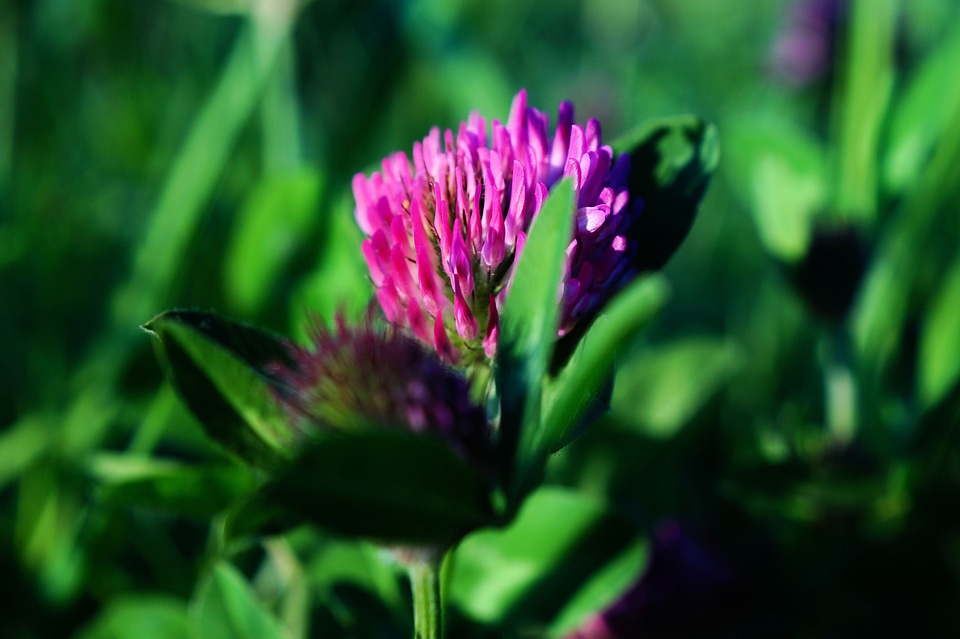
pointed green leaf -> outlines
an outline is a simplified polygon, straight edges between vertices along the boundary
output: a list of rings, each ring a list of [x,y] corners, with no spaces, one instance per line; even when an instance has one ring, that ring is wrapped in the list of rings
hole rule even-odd
[[[209,580],[201,586],[196,596],[191,617],[192,637],[206,639],[285,639],[279,623],[267,610],[239,571],[228,563],[222,562],[215,566]]]
[[[678,116],[643,124],[612,146],[616,153],[628,153],[631,161],[628,185],[631,198],[640,198],[643,202],[643,210],[632,231],[633,239],[639,244],[638,259],[641,270],[657,270],[665,264],[684,240],[693,224],[698,208],[719,160],[719,135],[715,126],[693,116]]]
[[[519,498],[537,479],[545,452],[540,424],[540,397],[543,381],[556,339],[559,312],[558,293],[575,213],[574,192],[569,178],[556,185],[533,224],[515,272],[515,276],[500,319],[500,334],[496,366],[497,387],[501,395],[501,454],[513,498]]]
[[[604,309],[603,313],[581,339],[576,350],[562,371],[545,386],[545,438],[551,451],[556,451],[564,446],[602,412],[609,408],[609,394],[606,398],[606,407],[600,401],[605,387],[609,384],[616,356],[623,349],[624,343],[646,324],[664,304],[668,296],[668,286],[664,278],[657,274],[642,277],[616,296]]]
[[[444,545],[453,543],[470,530],[493,523],[494,514],[490,499],[490,486],[483,476],[454,453],[447,444],[435,436],[378,428],[325,437],[311,444],[265,488],[253,505],[269,515],[282,514],[288,522],[310,522],[337,533],[394,542],[412,542]]]
[[[167,311],[142,327],[160,338],[160,350],[175,388],[211,438],[235,455],[255,465],[268,465],[289,454],[293,434],[278,397],[283,390],[276,376],[276,367],[293,366],[291,351],[293,345],[289,340],[212,314],[190,311]]]
[[[957,314],[960,309],[960,257],[952,264],[926,316],[920,343],[919,386],[920,397],[924,408],[930,408],[943,398],[960,380],[960,326],[958,326]]]

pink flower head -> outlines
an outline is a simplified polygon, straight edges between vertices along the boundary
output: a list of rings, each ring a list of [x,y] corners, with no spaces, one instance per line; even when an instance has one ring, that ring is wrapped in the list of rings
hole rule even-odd
[[[525,89],[514,97],[508,123],[488,122],[475,112],[455,132],[436,128],[413,146],[412,160],[402,151],[383,159],[382,169],[368,177],[358,173],[353,180],[357,222],[366,236],[362,248],[380,306],[390,322],[411,331],[417,338],[433,347],[446,362],[456,363],[465,352],[495,356],[499,315],[510,286],[516,261],[523,249],[527,233],[553,187],[565,176],[572,177],[576,191],[577,210],[562,287],[559,335],[563,335],[595,310],[638,271],[633,265],[636,246],[628,230],[639,209],[628,194],[629,157],[624,153],[614,161],[612,148],[601,143],[600,124],[592,118],[583,126],[573,123],[573,106],[568,101],[560,105],[557,125],[550,137],[549,117],[528,105]]]

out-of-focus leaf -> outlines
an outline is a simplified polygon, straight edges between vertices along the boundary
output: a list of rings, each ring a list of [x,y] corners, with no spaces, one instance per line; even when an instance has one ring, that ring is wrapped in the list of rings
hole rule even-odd
[[[314,442],[272,481],[250,507],[269,509],[280,508],[291,522],[311,522],[336,533],[368,537],[386,541],[450,544],[471,530],[493,523],[495,519],[488,482],[475,470],[458,457],[447,444],[435,436],[384,429],[372,429],[323,437]]]
[[[635,583],[648,559],[648,545],[645,540],[640,540],[631,545],[599,570],[587,581],[567,604],[551,625],[550,636],[558,639],[566,636],[582,625],[589,615],[599,613],[611,606],[623,593]]]
[[[856,345],[868,368],[876,373],[882,370],[890,355],[896,351],[905,320],[911,310],[911,293],[916,290],[922,265],[941,263],[953,259],[958,238],[954,202],[960,191],[960,110],[955,110],[943,136],[939,138],[932,157],[919,178],[918,185],[906,195],[895,215],[884,227],[884,231],[855,309],[853,328]],[[921,246],[923,251],[923,261],[916,258]]]
[[[614,417],[655,437],[670,437],[686,424],[740,366],[742,358],[738,349],[726,340],[710,337],[690,337],[637,354],[619,367],[612,402]]]
[[[930,54],[917,71],[908,88],[894,108],[889,135],[888,149],[884,165],[884,176],[887,189],[893,192],[905,191],[915,184],[949,122],[953,114],[960,110],[960,82],[944,81],[955,73],[956,62],[960,57],[960,21],[937,48]]]
[[[196,120],[166,180],[141,246],[137,250],[132,273],[113,298],[113,317],[115,325],[123,329],[160,308],[201,217],[203,207],[228,159],[235,142],[257,102],[273,68],[276,59],[288,39],[288,31],[294,19],[293,0],[279,0],[269,4],[272,10],[252,12],[249,26],[241,32],[219,81]]]
[[[191,620],[192,637],[208,639],[285,639],[279,623],[266,609],[239,571],[228,563],[222,562],[214,567],[209,580],[200,587],[193,605]]]
[[[369,304],[373,291],[369,278],[369,272],[359,249],[363,237],[353,215],[353,197],[348,192],[332,207],[316,268],[299,283],[291,301],[291,314],[296,330],[304,330],[316,317],[329,318],[342,311],[349,317],[356,317]]]
[[[679,247],[691,228],[699,206],[719,161],[719,135],[715,126],[693,116],[679,116],[645,123],[613,144],[616,153],[628,153],[631,161],[628,185],[631,198],[640,198],[643,202],[642,212],[631,229],[631,239],[638,243],[638,262],[641,270],[655,270],[661,268]]]
[[[112,505],[152,509],[201,518],[209,518],[228,507],[234,501],[254,488],[255,478],[246,470],[237,466],[185,466],[177,463],[136,456],[101,453],[91,460],[90,471],[100,483],[98,495],[101,500]]]
[[[813,217],[826,210],[827,186],[825,161],[823,151],[815,139],[806,132],[787,122],[781,121],[763,121],[757,122],[742,122],[725,129],[725,134],[731,141],[729,155],[732,166],[730,174],[752,214],[762,242],[771,255],[787,263],[796,262],[805,254],[810,241]]]
[[[266,177],[251,193],[241,211],[227,249],[224,264],[224,285],[227,294],[237,310],[243,314],[254,313],[268,297],[282,271],[308,233],[315,219],[322,190],[321,174],[310,168]]]
[[[952,264],[927,314],[920,344],[919,391],[924,408],[928,408],[937,403],[960,379],[960,323],[957,318],[960,311],[960,257]]]
[[[500,318],[500,331],[496,367],[497,386],[501,396],[501,457],[510,487],[508,496],[516,504],[529,489],[538,482],[546,452],[546,443],[540,425],[542,384],[556,339],[559,308],[557,296],[575,211],[574,192],[569,177],[556,185],[533,224],[516,268],[514,279]]]
[[[189,618],[186,603],[170,596],[162,595],[140,594],[136,595],[122,595],[110,601],[101,613],[86,628],[76,635],[74,639],[189,639]]]
[[[836,163],[835,196],[832,211],[846,222],[872,221],[877,212],[880,137],[894,83],[895,42],[899,13],[897,0],[873,0],[869,2],[857,1],[849,4],[849,27],[845,35],[845,55],[838,85],[839,99],[835,100]]]
[[[159,337],[162,356],[166,361],[175,388],[205,429],[208,435],[232,453],[255,465],[268,465],[288,455],[293,436],[288,417],[280,406],[278,393],[283,392],[272,370],[279,366],[292,366],[291,343],[284,338],[212,314],[189,311],[168,311],[148,322],[143,328]]]
[[[549,380],[545,387],[545,440],[550,450],[555,451],[563,447],[597,416],[609,407],[609,396],[604,407],[597,401],[609,379],[617,353],[621,351],[625,342],[647,323],[664,304],[668,296],[668,286],[665,280],[656,274],[640,278],[619,294],[604,308],[603,313],[583,337],[570,360],[556,378]]]
[[[250,12],[253,0],[174,0],[179,4],[216,14],[230,14],[243,15]]]
[[[0,488],[18,476],[48,449],[53,442],[50,431],[44,417],[37,415],[29,415],[6,430],[0,433]]]
[[[590,496],[548,486],[532,493],[511,525],[507,529],[480,531],[467,537],[457,548],[452,558],[451,601],[474,620],[492,624],[536,618],[543,623],[553,619],[562,603],[572,595],[577,586],[631,542],[636,531],[626,522],[609,514],[604,504]]]
[[[349,584],[377,594],[383,601],[404,614],[408,614],[407,603],[404,598],[406,588],[402,591],[397,576],[397,567],[384,560],[381,550],[361,540],[330,538],[324,540],[318,549],[310,555],[309,562],[305,568],[309,576],[311,584],[320,591],[327,591],[344,584]]]

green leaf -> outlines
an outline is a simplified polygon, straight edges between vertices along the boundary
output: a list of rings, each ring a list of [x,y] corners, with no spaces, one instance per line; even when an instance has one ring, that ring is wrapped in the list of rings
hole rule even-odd
[[[363,236],[353,216],[354,200],[351,192],[347,191],[331,209],[325,229],[316,267],[298,283],[290,304],[290,314],[296,326],[307,328],[316,317],[331,318],[341,311],[349,318],[360,316],[368,307],[373,291],[367,266],[359,249]]]
[[[591,614],[598,614],[610,607],[631,587],[639,580],[648,558],[648,545],[646,540],[639,540],[631,545],[590,577],[565,606],[551,626],[550,636],[558,638],[568,636],[583,624]]]
[[[197,639],[285,639],[278,621],[268,612],[239,571],[228,563],[220,562],[214,568],[208,581],[201,586],[196,596],[191,616],[192,636]]]
[[[167,311],[142,327],[159,338],[162,357],[166,362],[174,386],[211,438],[235,455],[256,466],[268,466],[289,454],[294,438],[287,414],[282,409],[279,398],[284,389],[276,375],[276,368],[294,366],[290,349],[295,348],[289,340],[212,314],[192,311]]]
[[[132,594],[120,596],[111,600],[97,617],[77,635],[74,639],[189,639],[189,620],[186,603],[167,595]]]
[[[531,494],[509,527],[502,530],[484,530],[470,535],[457,547],[451,559],[450,599],[460,610],[481,623],[518,625],[535,619],[543,624],[552,619],[561,605],[573,595],[577,586],[634,540],[635,530],[628,522],[610,514],[605,503],[593,497],[556,487],[544,487]]]
[[[722,339],[711,337],[691,337],[643,351],[619,366],[612,404],[614,416],[620,421],[641,430],[652,437],[665,438],[675,435],[742,365],[742,355],[734,345]]]
[[[53,430],[45,418],[39,415],[32,414],[26,416],[11,426],[0,432],[0,489],[23,473],[51,447],[55,441],[51,435]]]
[[[459,458],[447,444],[436,436],[376,428],[320,438],[306,449],[266,487],[252,506],[267,511],[280,509],[290,522],[310,522],[340,534],[368,537],[383,541],[451,544],[473,529],[494,523],[495,517],[490,498],[490,486],[483,476]]]
[[[275,288],[279,277],[307,236],[313,223],[316,219],[322,188],[321,174],[314,169],[303,169],[266,178],[252,190],[240,213],[226,251],[223,276],[225,291],[235,308],[242,314],[250,314],[258,310]]]
[[[540,424],[540,399],[542,384],[555,344],[559,317],[558,292],[575,213],[574,192],[569,178],[556,185],[533,224],[515,272],[515,276],[500,319],[500,335],[496,366],[497,387],[501,395],[501,458],[514,504],[538,481],[546,451]]]
[[[894,107],[891,119],[888,147],[883,169],[886,186],[892,192],[904,191],[915,185],[955,113],[960,109],[960,83],[949,80],[955,72],[956,60],[960,59],[960,20],[934,52],[930,54],[916,73],[902,97]]]
[[[101,501],[116,506],[144,508],[207,519],[222,511],[237,499],[254,488],[255,479],[248,471],[233,465],[186,466],[178,463],[130,455],[100,453],[91,460],[90,469],[93,476],[100,482],[97,495]]]
[[[693,116],[676,116],[643,124],[613,145],[616,154],[628,153],[631,161],[628,185],[631,198],[640,198],[643,202],[643,209],[631,232],[632,237],[638,244],[638,264],[642,270],[657,270],[665,264],[684,240],[693,224],[699,206],[719,161],[719,135],[715,126]]]
[[[586,334],[582,337],[574,354],[556,378],[549,380],[545,387],[545,439],[551,452],[563,447],[595,418],[609,407],[609,396],[604,407],[598,400],[602,395],[605,386],[609,384],[616,356],[621,352],[626,341],[645,325],[665,303],[668,296],[668,284],[660,275],[648,275],[631,284],[608,304]]]
[[[919,386],[920,398],[924,408],[930,408],[942,399],[960,380],[960,331],[958,327],[957,314],[960,309],[960,257],[951,265],[941,287],[932,302],[926,316],[920,343]]]
[[[813,219],[827,210],[827,174],[823,148],[813,137],[789,122],[782,120],[741,122],[731,127],[728,135],[732,140],[730,147],[731,170],[728,174],[741,180],[733,182],[749,208],[764,246],[771,255],[787,263],[797,262],[805,255],[810,241]]]
[[[844,35],[844,52],[834,101],[836,162],[834,167],[836,196],[833,209],[837,215],[846,221],[871,221],[877,216],[878,166],[880,139],[894,82],[894,62],[896,33],[899,13],[898,0],[854,0],[850,5],[848,28]]]
[[[199,226],[205,206],[227,163],[238,138],[259,101],[283,46],[289,41],[288,34],[296,16],[292,1],[272,4],[273,11],[254,11],[238,36],[217,84],[194,121],[166,178],[142,242],[136,253],[132,271],[127,281],[116,293],[112,302],[114,326],[122,330],[161,307],[162,299],[167,295]]]

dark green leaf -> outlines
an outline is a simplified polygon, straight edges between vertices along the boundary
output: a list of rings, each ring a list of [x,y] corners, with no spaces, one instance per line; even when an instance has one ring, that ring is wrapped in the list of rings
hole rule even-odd
[[[540,427],[540,399],[542,384],[556,339],[559,309],[557,296],[575,213],[574,193],[571,181],[567,178],[555,186],[533,225],[516,269],[514,280],[501,315],[496,371],[497,386],[501,396],[501,456],[507,481],[511,488],[511,499],[519,500],[524,492],[537,482],[545,452],[542,431]]]
[[[545,388],[546,417],[545,422],[545,439],[551,452],[560,449],[609,406],[610,378],[617,353],[622,351],[625,342],[647,323],[664,304],[668,295],[668,286],[661,276],[649,275],[641,278],[619,294],[605,307],[603,315],[598,318],[581,340],[571,359],[557,377],[549,381]],[[606,387],[606,406],[603,401]]]
[[[276,374],[277,368],[293,366],[291,351],[293,344],[288,340],[212,314],[189,311],[169,311],[151,320],[143,328],[159,337],[161,350],[176,389],[210,436],[230,452],[255,465],[268,465],[288,455],[293,435],[286,415],[280,404],[280,397],[285,390]]]
[[[262,509],[268,516],[280,514],[290,522],[310,522],[340,534],[362,536],[385,541],[426,543],[442,545],[453,543],[470,530],[493,523],[494,514],[490,499],[488,482],[454,453],[445,442],[432,435],[377,429],[324,437],[313,443],[270,483],[250,508]]]
[[[660,269],[670,258],[688,234],[702,199],[719,159],[719,139],[716,127],[693,116],[679,116],[673,118],[645,123],[613,145],[616,153],[628,153],[631,160],[629,187],[631,198],[640,198],[643,203],[642,213],[629,232],[638,245],[639,265],[642,271]]]
[[[284,635],[277,620],[268,612],[239,571],[228,563],[222,562],[215,566],[209,580],[199,588],[193,609],[192,620],[193,637],[208,639],[284,639]]]
[[[175,463],[128,455],[110,455],[105,453],[97,456],[91,464],[91,472],[100,483],[98,495],[103,502],[120,506],[152,509],[200,518],[209,518],[222,511],[238,498],[254,489],[255,479],[248,471],[236,466],[186,466]]]

